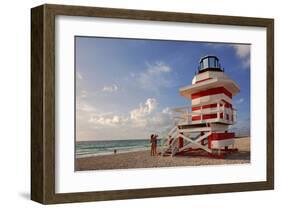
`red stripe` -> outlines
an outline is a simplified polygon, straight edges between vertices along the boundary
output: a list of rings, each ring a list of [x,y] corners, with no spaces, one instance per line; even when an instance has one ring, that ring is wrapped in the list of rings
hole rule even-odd
[[[212,108],[216,108],[217,106],[217,104],[215,103],[211,104],[204,105],[203,104],[202,109]],[[224,100],[223,100],[225,103],[225,107],[228,108],[232,108],[232,104],[229,103]],[[192,111],[199,110],[201,109],[201,106],[195,106],[197,107],[192,107]],[[222,104],[219,105],[222,106]]]
[[[212,119],[217,118],[217,113],[213,114],[204,114],[202,118],[202,120],[208,119]],[[201,116],[192,116],[192,121],[201,120]],[[221,112],[220,114],[220,118],[223,118],[223,114]]]
[[[204,105],[203,104],[202,109],[210,108],[214,108],[217,107],[217,104],[215,103],[213,104]],[[201,109],[201,106],[196,106],[198,107],[192,107],[192,111],[199,110]]]
[[[230,98],[232,98],[232,94],[227,90],[223,87],[216,87],[218,88],[214,88],[203,91],[198,92],[191,95],[192,99],[200,98],[200,97],[213,95],[217,94],[221,94],[222,93],[229,97]]]
[[[192,116],[192,121],[200,120],[201,118],[201,116]]]
[[[200,80],[195,82],[196,84],[204,81],[212,79],[213,78],[208,78],[206,79]]]
[[[221,140],[233,138],[235,137],[235,133],[213,133],[207,138],[210,140]]]
[[[223,140],[233,138],[235,137],[235,133],[212,133],[208,138],[208,148],[211,149],[211,145],[212,141],[217,140]]]
[[[221,100],[225,103],[225,107],[228,108],[232,108],[232,104],[224,100]],[[221,106],[222,106],[222,105],[221,104]]]

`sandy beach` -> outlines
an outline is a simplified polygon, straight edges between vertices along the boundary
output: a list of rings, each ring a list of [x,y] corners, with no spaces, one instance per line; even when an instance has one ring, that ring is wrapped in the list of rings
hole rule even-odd
[[[237,138],[235,142],[235,147],[239,149],[239,151],[235,153],[232,153],[226,156],[225,159],[218,159],[210,158],[202,156],[176,156],[172,157],[168,156],[164,157],[160,156],[150,156],[150,150],[143,151],[139,151],[124,153],[120,153],[109,155],[80,158],[76,158],[76,171],[89,170],[96,170],[117,169],[140,168],[166,167],[183,166],[215,165],[228,164],[237,164],[250,163],[250,137],[243,138]]]

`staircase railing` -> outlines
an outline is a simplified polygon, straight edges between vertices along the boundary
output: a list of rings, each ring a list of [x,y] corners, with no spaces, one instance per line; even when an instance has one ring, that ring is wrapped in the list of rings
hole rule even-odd
[[[169,131],[168,136],[168,137],[162,148],[162,155],[164,155],[169,149],[173,149],[171,150],[173,153],[173,150],[175,146],[174,146],[176,141],[178,140],[177,137],[178,139],[177,135],[178,137],[178,127],[176,126],[174,127]]]

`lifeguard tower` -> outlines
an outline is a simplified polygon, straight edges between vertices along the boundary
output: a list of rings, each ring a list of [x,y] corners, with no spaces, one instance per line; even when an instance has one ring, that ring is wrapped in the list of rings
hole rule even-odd
[[[224,158],[226,153],[237,151],[234,147],[235,138],[235,133],[227,131],[231,125],[236,124],[236,111],[232,104],[232,97],[236,95],[240,90],[239,86],[224,73],[224,70],[221,66],[219,60],[216,56],[206,56],[200,59],[198,70],[192,80],[192,84],[188,86],[180,88],[180,95],[191,100],[191,106],[189,106],[174,109],[175,114],[175,126],[168,134],[168,139],[165,144],[162,151],[163,156],[169,155],[173,156],[179,154],[202,153],[210,157],[220,158]]]

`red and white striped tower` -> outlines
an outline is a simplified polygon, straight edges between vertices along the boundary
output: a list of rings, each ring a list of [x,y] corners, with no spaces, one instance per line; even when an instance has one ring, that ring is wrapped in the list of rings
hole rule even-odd
[[[192,80],[192,84],[186,87],[180,88],[180,95],[191,100],[191,107],[190,111],[187,107],[180,108],[176,108],[175,111],[180,114],[177,118],[177,122],[176,127],[170,131],[168,139],[169,143],[169,147],[162,153],[169,151],[174,155],[185,151],[196,150],[204,150],[208,152],[209,156],[220,157],[224,156],[225,153],[238,150],[233,148],[235,139],[235,133],[228,132],[229,127],[236,123],[236,111],[232,104],[232,97],[236,95],[240,90],[239,86],[224,73],[224,69],[220,66],[219,59],[215,56],[206,56],[200,59],[198,71]],[[190,137],[197,133],[198,137]],[[228,148],[232,145],[232,149]],[[172,144],[171,141],[175,141]]]

